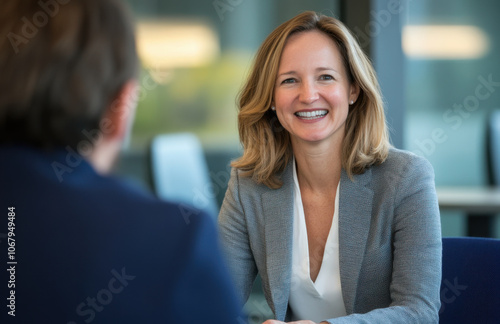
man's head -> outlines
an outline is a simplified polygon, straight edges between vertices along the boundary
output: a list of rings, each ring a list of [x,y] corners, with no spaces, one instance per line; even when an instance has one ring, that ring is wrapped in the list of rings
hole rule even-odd
[[[115,154],[126,131],[128,122],[133,116],[135,93],[135,81],[138,70],[138,62],[135,45],[133,26],[125,9],[119,0],[51,0],[29,1],[5,0],[0,11],[0,87],[2,94],[0,98],[0,144],[23,144],[48,149],[56,147],[71,147],[94,162],[103,158],[97,156],[101,151],[105,154]],[[98,147],[112,145],[105,150]]]

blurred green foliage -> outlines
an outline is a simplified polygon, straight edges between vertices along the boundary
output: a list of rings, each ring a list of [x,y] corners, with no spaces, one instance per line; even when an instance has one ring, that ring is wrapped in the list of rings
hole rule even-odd
[[[245,79],[251,63],[251,56],[247,53],[223,53],[219,59],[209,65],[201,67],[180,69],[169,71],[161,71],[144,68],[139,80],[140,90],[138,105],[132,135],[131,144],[132,148],[138,148],[146,146],[154,135],[162,133],[185,132],[192,132],[199,136],[202,142],[238,142],[237,123],[237,95]]]

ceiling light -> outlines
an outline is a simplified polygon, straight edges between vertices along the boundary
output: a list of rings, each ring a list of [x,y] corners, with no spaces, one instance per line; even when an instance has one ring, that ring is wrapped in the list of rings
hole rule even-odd
[[[482,29],[475,26],[465,25],[408,25],[403,28],[403,36],[402,43],[405,54],[409,57],[415,59],[476,59],[484,56],[489,51],[489,41],[487,36]]]

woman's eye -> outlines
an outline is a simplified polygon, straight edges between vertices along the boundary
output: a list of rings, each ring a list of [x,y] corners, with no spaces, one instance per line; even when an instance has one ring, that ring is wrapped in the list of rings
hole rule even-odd
[[[334,78],[330,75],[321,75],[320,78],[320,80],[334,80]]]
[[[282,84],[296,83],[295,82],[297,81],[293,78],[289,78],[284,80],[283,79]]]

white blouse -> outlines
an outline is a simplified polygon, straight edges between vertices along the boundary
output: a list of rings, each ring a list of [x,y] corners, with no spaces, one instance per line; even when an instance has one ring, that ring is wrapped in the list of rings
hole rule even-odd
[[[293,162],[293,177],[295,185],[294,196],[294,208],[292,258],[292,267],[291,286],[289,300],[289,304],[292,311],[292,320],[311,320],[318,323],[324,320],[347,315],[343,300],[341,288],[339,265],[339,240],[338,236],[339,200],[339,190],[340,182],[337,188],[335,200],[335,209],[332,223],[325,247],[322,264],[315,282],[312,281],[310,276],[309,255],[307,231],[304,212],[296,170],[295,159]]]

